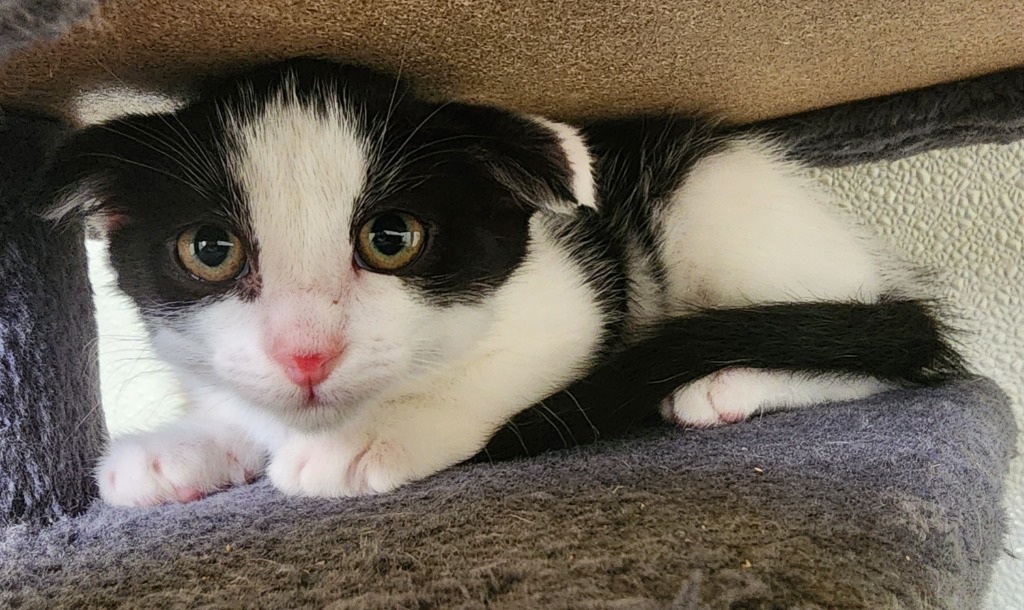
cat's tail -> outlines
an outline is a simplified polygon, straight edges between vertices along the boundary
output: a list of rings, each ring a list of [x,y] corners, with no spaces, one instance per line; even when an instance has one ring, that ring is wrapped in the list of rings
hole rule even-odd
[[[551,449],[589,443],[597,439],[617,436],[633,427],[658,422],[657,404],[680,387],[723,368],[737,366],[816,374],[870,376],[900,386],[933,385],[968,374],[966,367],[952,340],[953,330],[940,320],[935,302],[923,300],[886,299],[873,303],[839,302],[777,304],[704,311],[666,321],[653,334],[612,357],[580,381],[518,415],[495,435],[479,458],[494,459],[533,454]]]

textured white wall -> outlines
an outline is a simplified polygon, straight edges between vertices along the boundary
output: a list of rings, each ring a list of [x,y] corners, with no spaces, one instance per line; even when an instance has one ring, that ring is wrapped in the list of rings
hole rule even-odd
[[[964,342],[973,369],[996,380],[1013,397],[1019,429],[1024,430],[1024,213],[1024,142],[1006,146],[977,146],[923,154],[905,160],[814,172],[818,178],[835,192],[841,205],[876,229],[911,258],[938,272],[941,289],[964,319],[961,325],[969,331]],[[1021,610],[1024,606],[1024,456],[1012,460],[1007,503],[1012,528],[1005,547],[1016,557],[1004,556],[997,566],[988,606],[989,610]]]
[[[1014,397],[1020,427],[1024,429],[1024,185],[1024,144],[1008,146],[981,146],[924,154],[903,161],[812,172],[821,183],[836,193],[838,202],[915,260],[940,273],[942,289],[965,319],[964,325],[971,331],[965,343],[974,369],[995,379]],[[181,403],[172,379],[144,349],[143,332],[128,304],[115,293],[97,244],[92,244],[94,284],[96,288],[100,330],[101,374],[108,424],[114,434],[132,429],[149,428],[177,413]],[[998,564],[989,603],[989,610],[1024,609],[1024,491],[1024,458],[1013,462],[1007,501],[1013,529],[1005,547],[1020,559],[1005,558]]]

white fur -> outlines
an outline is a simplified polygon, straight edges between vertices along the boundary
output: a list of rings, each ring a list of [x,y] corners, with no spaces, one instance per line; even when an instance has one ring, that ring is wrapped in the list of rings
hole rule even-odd
[[[894,264],[881,258],[879,246],[833,210],[826,198],[769,146],[757,140],[737,140],[728,144],[726,150],[699,161],[673,199],[660,224],[664,228],[662,254],[668,274],[670,303],[677,312],[693,306],[739,306],[753,303],[832,299],[871,301],[902,278]]]
[[[459,368],[440,372],[432,383],[407,394],[400,393],[361,412],[358,420],[339,430],[298,437],[276,454],[268,470],[271,480],[285,492],[302,495],[341,496],[383,492],[438,471],[472,456],[481,449],[494,431],[525,406],[536,403],[578,375],[589,362],[599,336],[602,320],[593,291],[582,282],[579,268],[551,241],[542,219],[535,217],[530,226],[535,245],[525,263],[490,302],[495,322]]]
[[[569,125],[552,121],[535,115],[534,120],[554,132],[559,139],[573,176],[573,190],[579,206],[598,210],[592,166],[592,157],[586,144],[578,129]]]
[[[110,504],[133,506],[150,506],[163,503],[192,501],[222,489],[251,481],[263,471],[266,461],[266,451],[237,423],[229,423],[205,414],[195,414],[151,432],[119,437],[110,447],[98,466],[97,477],[101,497]]]
[[[71,101],[71,114],[80,125],[94,125],[122,117],[129,114],[151,114],[172,112],[184,107],[193,96],[184,91],[174,93],[149,89],[145,89],[122,82],[115,86],[103,86],[81,92]]]
[[[340,294],[341,287],[351,281],[351,244],[347,238],[356,201],[366,183],[369,160],[368,144],[361,138],[347,110],[330,101],[325,118],[315,109],[304,106],[295,101],[293,91],[286,89],[268,104],[262,115],[232,117],[239,144],[234,150],[233,171],[246,195],[252,220],[252,229],[260,242],[260,273],[266,286],[287,290],[307,288]]]
[[[76,185],[75,190],[65,193],[59,193],[56,200],[41,214],[44,219],[57,222],[62,221],[74,213],[80,213],[84,216],[94,214],[99,205],[99,201],[94,194],[94,187],[86,183]],[[99,223],[102,229],[102,222]]]

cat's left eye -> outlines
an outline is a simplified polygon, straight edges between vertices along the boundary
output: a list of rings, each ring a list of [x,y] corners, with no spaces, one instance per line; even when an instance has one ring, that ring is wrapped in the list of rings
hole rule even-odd
[[[374,217],[362,226],[356,238],[356,262],[361,267],[382,273],[395,272],[413,263],[423,250],[426,234],[425,228],[415,217],[403,212],[387,212]]]
[[[247,269],[247,261],[243,246],[239,238],[229,231],[215,226],[196,226],[185,231],[177,238],[177,256],[184,269],[198,279],[210,282],[223,282],[241,277]]]

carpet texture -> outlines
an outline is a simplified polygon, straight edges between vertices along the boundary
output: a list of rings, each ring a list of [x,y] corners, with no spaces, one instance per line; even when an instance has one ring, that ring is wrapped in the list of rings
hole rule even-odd
[[[589,2],[574,0],[439,2],[432,0],[105,0],[93,18],[53,44],[39,44],[0,69],[0,104],[62,108],[77,91],[105,82],[147,82],[154,85],[183,85],[201,74],[221,71],[256,61],[305,54],[320,54],[404,73],[438,95],[491,103],[559,118],[590,117],[669,108],[713,112],[735,122],[754,121],[980,75],[1024,64],[1024,47],[1020,43],[1024,14],[1016,0],[897,2],[886,0],[662,0]]]
[[[590,608],[690,610],[728,608],[978,608],[991,563],[1000,549],[1002,478],[1014,444],[1014,422],[1004,394],[989,381],[977,379],[942,388],[888,393],[863,401],[766,416],[740,425],[705,431],[661,429],[643,436],[514,462],[458,467],[385,496],[346,500],[287,499],[262,482],[190,504],[147,510],[95,506],[84,516],[41,529],[29,526],[9,527],[0,539],[0,605],[19,608],[152,607],[256,608]]]
[[[95,495],[95,484],[82,474],[90,471],[106,434],[100,404],[92,293],[88,283],[82,230],[76,226],[55,234],[51,226],[35,216],[40,202],[31,191],[31,177],[64,129],[51,121],[5,114],[0,108],[0,526],[19,521],[49,522],[84,509]]]

